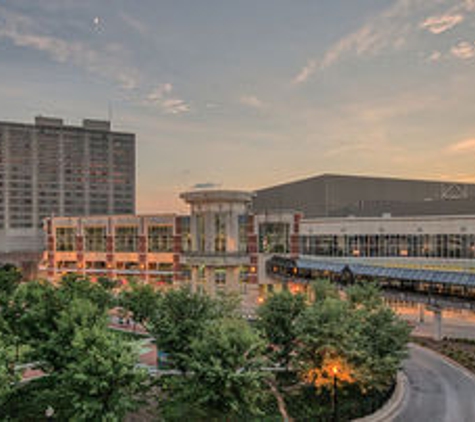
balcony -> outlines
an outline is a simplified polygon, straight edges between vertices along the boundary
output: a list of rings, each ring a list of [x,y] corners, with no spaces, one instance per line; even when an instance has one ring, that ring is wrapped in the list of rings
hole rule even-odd
[[[188,265],[226,266],[232,266],[249,265],[250,261],[250,258],[247,252],[243,251],[227,252],[200,252],[195,251],[191,252],[184,252],[181,257],[181,263]]]

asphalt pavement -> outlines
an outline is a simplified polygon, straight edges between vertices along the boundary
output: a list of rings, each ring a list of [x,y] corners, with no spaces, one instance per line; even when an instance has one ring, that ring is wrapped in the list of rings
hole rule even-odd
[[[414,345],[410,349],[410,356],[404,364],[404,370],[409,382],[405,397],[398,414],[393,420],[397,422],[475,422],[475,377],[469,372],[447,361],[434,352]]]

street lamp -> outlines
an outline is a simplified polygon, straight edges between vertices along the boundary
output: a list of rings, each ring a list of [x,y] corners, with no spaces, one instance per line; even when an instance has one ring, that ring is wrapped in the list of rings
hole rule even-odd
[[[47,420],[49,421],[53,420],[53,418],[55,411],[53,407],[52,406],[48,406],[45,411],[45,415]]]
[[[332,398],[332,421],[336,422],[338,419],[337,398],[337,382],[338,368],[335,364],[332,368],[333,379]]]

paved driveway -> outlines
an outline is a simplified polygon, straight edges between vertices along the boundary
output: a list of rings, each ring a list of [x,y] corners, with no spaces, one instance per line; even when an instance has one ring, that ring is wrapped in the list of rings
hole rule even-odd
[[[409,387],[399,414],[394,420],[398,422],[475,422],[475,377],[468,372],[446,361],[435,353],[417,346],[411,346],[410,355],[404,366],[404,371],[409,381]]]

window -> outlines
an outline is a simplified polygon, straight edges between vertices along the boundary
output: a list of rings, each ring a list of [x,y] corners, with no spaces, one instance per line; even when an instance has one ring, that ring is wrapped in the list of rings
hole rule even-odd
[[[196,237],[197,245],[197,251],[200,252],[205,252],[206,239],[205,234],[206,236],[205,229],[205,220],[204,215],[197,215],[196,218],[196,227],[197,239]]]
[[[148,228],[148,252],[173,252],[173,226],[152,226]]]
[[[56,251],[66,251],[70,252],[75,250],[75,232],[74,228],[56,228]]]
[[[240,215],[238,221],[238,235],[239,239],[238,248],[239,252],[247,252],[248,248],[248,216],[246,215]]]
[[[85,245],[86,251],[91,252],[106,252],[106,227],[89,227],[85,229]]]
[[[215,283],[218,285],[224,285],[226,282],[226,269],[224,268],[216,268],[214,274],[215,272]]]
[[[278,223],[263,223],[259,224],[259,248],[260,252],[269,253],[289,253],[289,223]]]
[[[122,227],[116,227],[115,232],[115,248],[116,252],[136,252],[138,248],[137,247],[137,243],[138,228],[135,226],[124,226]]]
[[[224,213],[215,214],[215,252],[226,252],[226,217]]]
[[[190,218],[188,217],[181,217],[180,221],[181,227],[181,236],[182,240],[181,245],[182,251],[185,252],[191,251],[191,237]]]

